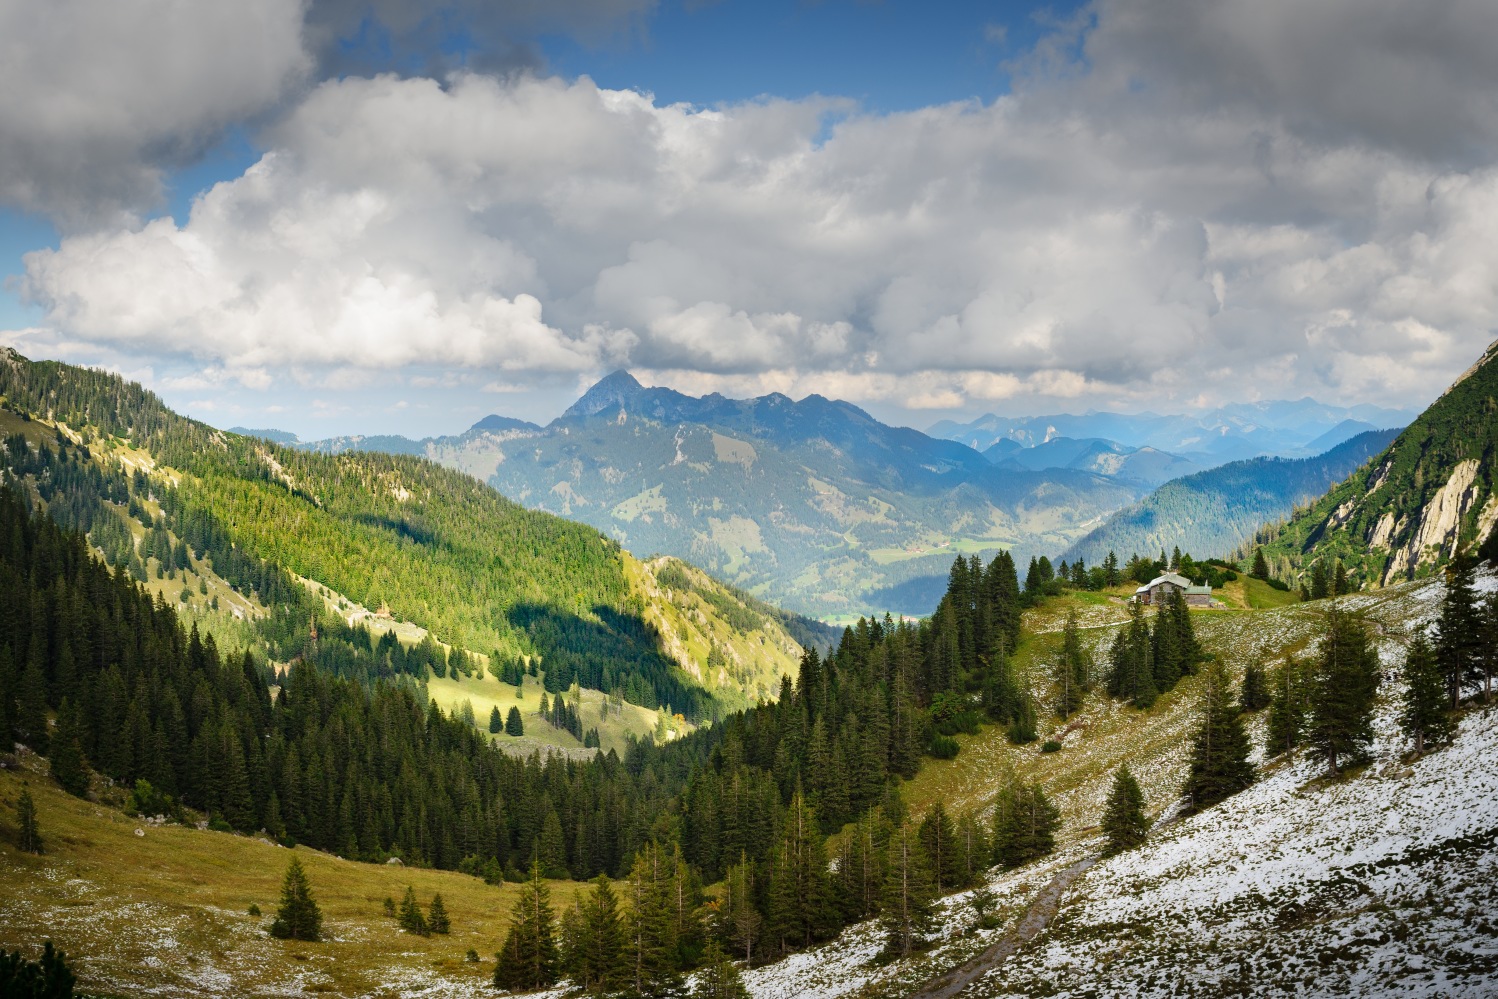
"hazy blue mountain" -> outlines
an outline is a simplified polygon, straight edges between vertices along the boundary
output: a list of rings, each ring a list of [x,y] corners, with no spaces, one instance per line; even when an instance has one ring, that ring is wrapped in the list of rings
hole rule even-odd
[[[1341,408],[1308,399],[1232,404],[1199,415],[1096,412],[1005,418],[990,413],[964,424],[944,419],[927,431],[933,436],[960,441],[981,451],[1006,438],[1029,449],[1060,438],[1108,440],[1126,448],[1150,447],[1190,461],[1204,468],[1254,456],[1312,457],[1368,429],[1407,425],[1414,413],[1368,405]]]
[[[229,432],[251,437],[256,437],[286,446],[297,446],[301,443],[297,435],[291,432],[268,428],[256,429],[240,427],[230,427]]]
[[[1171,479],[1200,470],[1201,466],[1194,461],[1150,447],[1135,448],[1102,438],[1079,439],[1059,437],[1028,448],[1009,438],[1004,438],[989,446],[982,454],[997,466],[1041,471],[1052,468],[1067,468],[1084,470],[1153,487]]]
[[[1251,537],[1263,524],[1289,517],[1296,507],[1314,500],[1386,447],[1400,432],[1396,429],[1364,432],[1316,457],[1299,459],[1263,457],[1234,462],[1168,482],[1136,504],[1120,511],[1070,546],[1064,556],[1071,561],[1080,556],[1094,565],[1111,550],[1124,559],[1132,552],[1153,553],[1177,546],[1199,557],[1226,555]]]

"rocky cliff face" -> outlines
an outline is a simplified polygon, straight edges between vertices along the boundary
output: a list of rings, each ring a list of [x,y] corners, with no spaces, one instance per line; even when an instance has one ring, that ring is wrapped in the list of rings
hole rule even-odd
[[[1498,490],[1495,486],[1495,452],[1498,448],[1498,346],[1498,341],[1384,451],[1288,523],[1268,531],[1267,552],[1288,557],[1292,565],[1304,573],[1318,560],[1340,559],[1362,585],[1385,585],[1435,572],[1462,547],[1482,545],[1498,523]]]

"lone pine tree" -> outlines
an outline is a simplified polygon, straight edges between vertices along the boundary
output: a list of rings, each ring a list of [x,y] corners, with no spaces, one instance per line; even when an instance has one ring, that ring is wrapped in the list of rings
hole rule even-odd
[[[524,735],[524,727],[522,717],[517,706],[511,706],[508,713],[505,725],[505,733],[510,736],[517,737]]]
[[[1144,796],[1139,785],[1125,763],[1116,773],[1101,822],[1101,827],[1108,840],[1107,853],[1117,853],[1134,848],[1144,843],[1148,834],[1149,823],[1144,812]]]
[[[1194,809],[1208,807],[1251,785],[1255,778],[1255,769],[1248,759],[1251,746],[1238,706],[1232,703],[1230,685],[1225,666],[1215,661],[1206,671],[1199,709],[1198,727],[1194,736],[1189,773],[1182,790]]]
[[[1310,714],[1306,740],[1313,755],[1327,763],[1329,777],[1338,776],[1343,765],[1366,758],[1374,738],[1372,719],[1380,676],[1378,657],[1363,624],[1333,605],[1327,616],[1326,632],[1310,678]]]
[[[428,930],[435,934],[449,934],[451,926],[449,917],[440,892],[433,895],[426,921]]]
[[[307,878],[298,858],[293,857],[289,863],[283,883],[280,905],[270,931],[271,935],[278,938],[308,941],[320,940],[321,913],[312,895]]]

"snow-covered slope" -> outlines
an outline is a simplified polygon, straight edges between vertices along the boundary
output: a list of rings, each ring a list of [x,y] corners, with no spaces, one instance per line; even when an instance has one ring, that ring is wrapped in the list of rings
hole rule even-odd
[[[1310,761],[1273,764],[1255,787],[1200,815],[1173,823],[1136,852],[1104,860],[1076,878],[1063,897],[1059,914],[1042,933],[960,993],[964,996],[1386,995],[1487,996],[1498,994],[1498,719],[1498,709],[1472,711],[1462,720],[1456,744],[1409,763],[1395,724],[1403,635],[1436,614],[1441,584],[1427,583],[1350,599],[1343,604],[1374,621],[1388,669],[1378,723],[1376,759],[1359,774],[1330,784]],[[1061,870],[1098,850],[1097,839],[1074,841],[1048,862],[992,881],[1005,922],[995,930],[968,931],[975,920],[964,895],[945,900],[944,939],[930,954],[884,968],[871,963],[881,943],[875,925],[856,926],[832,944],[746,975],[756,999],[798,996],[907,996],[919,993],[922,982],[978,953],[1011,931],[1035,895]]]

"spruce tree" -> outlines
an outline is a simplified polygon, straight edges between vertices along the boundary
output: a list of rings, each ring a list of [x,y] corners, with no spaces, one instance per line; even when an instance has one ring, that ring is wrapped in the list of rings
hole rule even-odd
[[[1493,678],[1498,674],[1498,590],[1488,594],[1483,603],[1482,618],[1481,662],[1483,681],[1483,699],[1485,704],[1491,703]],[[1498,529],[1494,529],[1493,537],[1498,539]]]
[[[729,869],[725,878],[725,894],[722,908],[724,933],[734,945],[742,949],[746,966],[751,966],[755,943],[759,941],[763,918],[755,902],[755,880],[754,865],[741,851],[740,862]],[[852,870],[846,871],[840,869],[840,874],[851,874]]]
[[[1444,675],[1449,706],[1454,710],[1459,704],[1463,690],[1483,676],[1480,662],[1483,652],[1483,620],[1475,589],[1475,562],[1468,550],[1462,549],[1453,557],[1446,570],[1446,589],[1439,617],[1436,651]]]
[[[280,905],[270,931],[273,937],[313,942],[320,940],[321,913],[311,893],[309,882],[297,856],[291,858],[283,882]]]
[[[1239,707],[1232,703],[1230,685],[1225,666],[1215,661],[1206,671],[1200,704],[1198,727],[1194,737],[1189,773],[1181,791],[1195,809],[1206,808],[1251,785],[1255,778],[1255,769],[1249,761],[1250,745]]]
[[[1076,611],[1072,610],[1068,615],[1063,631],[1063,641],[1061,655],[1055,667],[1056,698],[1055,709],[1058,716],[1064,719],[1081,707],[1085,690],[1090,688],[1090,667],[1089,658],[1082,647]]]
[[[523,736],[524,732],[524,727],[522,717],[517,706],[512,706],[509,710],[506,721],[505,728],[505,733],[510,736],[515,737]]]
[[[556,938],[556,919],[550,905],[550,891],[542,877],[539,863],[532,862],[529,879],[521,887],[519,896],[512,910],[510,926],[502,951],[497,955],[494,983],[497,987],[517,991],[530,991],[551,987],[558,978],[559,956]]]
[[[1309,595],[1312,600],[1325,599],[1330,595],[1329,591],[1330,587],[1327,572],[1323,561],[1318,560],[1313,567]]]
[[[1267,581],[1269,577],[1269,570],[1264,554],[1262,546],[1255,547],[1255,553],[1250,576],[1257,579]]]
[[[1342,765],[1366,759],[1374,738],[1372,719],[1380,676],[1378,656],[1363,625],[1334,606],[1327,616],[1326,633],[1312,671],[1309,720],[1307,742],[1313,755],[1327,762],[1329,776],[1337,777]]]
[[[1402,732],[1414,742],[1416,756],[1423,755],[1428,744],[1448,743],[1454,734],[1455,727],[1448,712],[1441,665],[1423,628],[1412,639],[1405,658],[1403,699],[1400,721]]]
[[[1246,665],[1239,700],[1241,708],[1247,712],[1257,712],[1270,704],[1270,694],[1267,685],[1263,666],[1257,662],[1251,662]]]
[[[46,756],[49,749],[49,735],[47,717],[46,681],[40,662],[34,661],[27,665],[21,676],[18,701],[17,722],[20,740],[38,755]]]
[[[54,947],[52,940],[46,940],[41,958],[36,961],[27,960],[19,949],[13,953],[0,948],[0,996],[17,999],[71,999],[74,995],[75,977],[67,964],[66,955]]]
[[[737,968],[724,952],[717,940],[713,939],[709,943],[703,961],[703,965],[692,993],[692,999],[750,999],[750,994]]]
[[[956,829],[939,798],[932,806],[919,827],[918,838],[927,859],[935,891],[938,896],[955,889],[965,881],[963,858],[956,840]]]
[[[440,893],[436,893],[433,897],[426,920],[427,929],[433,934],[450,934],[450,919]]]
[[[1303,742],[1306,720],[1306,690],[1301,665],[1292,657],[1287,657],[1286,661],[1276,672],[1272,685],[1265,757],[1273,757],[1285,753],[1292,753]]]
[[[1144,810],[1144,798],[1141,788],[1127,766],[1123,764],[1116,773],[1101,822],[1101,827],[1108,840],[1107,852],[1114,854],[1137,847],[1145,842],[1149,826]]]
[[[678,949],[679,939],[674,913],[675,867],[658,844],[649,841],[637,854],[627,882],[630,911],[627,927],[628,983],[636,995],[647,997],[670,996],[680,989],[681,977]]]
[[[575,926],[566,959],[569,974],[574,984],[593,996],[611,994],[620,991],[628,977],[627,942],[624,923],[619,910],[618,899],[607,876],[600,873],[593,881],[591,890],[575,905],[573,921]]]
[[[1002,788],[995,802],[993,845],[994,863],[1009,868],[1017,867],[1053,852],[1060,813],[1048,800],[1039,784],[1023,785],[1011,784]]]
[[[66,792],[78,797],[86,797],[89,787],[89,777],[81,746],[84,725],[77,709],[65,696],[59,708],[57,731],[53,733],[49,764],[51,775]]]
[[[429,935],[430,929],[417,900],[413,887],[408,886],[399,909],[398,921],[402,930],[413,935],[425,936]]]
[[[498,734],[502,732],[504,728],[503,720],[498,709],[497,704],[491,708],[491,713],[489,719],[488,729],[491,734]]]
[[[1116,633],[1109,652],[1109,673],[1107,686],[1110,694],[1118,698],[1131,700],[1136,707],[1145,708],[1152,706],[1158,695],[1154,674],[1153,642],[1141,601],[1135,600],[1130,604],[1130,625]]]
[[[880,922],[885,932],[885,951],[894,956],[905,957],[924,946],[935,927],[934,892],[926,858],[915,833],[907,826],[903,826],[891,835],[885,862],[886,875],[881,899]]]
[[[44,852],[44,843],[40,833],[36,807],[29,789],[23,788],[17,802],[17,818],[19,833],[18,846],[22,852],[40,854]]]

